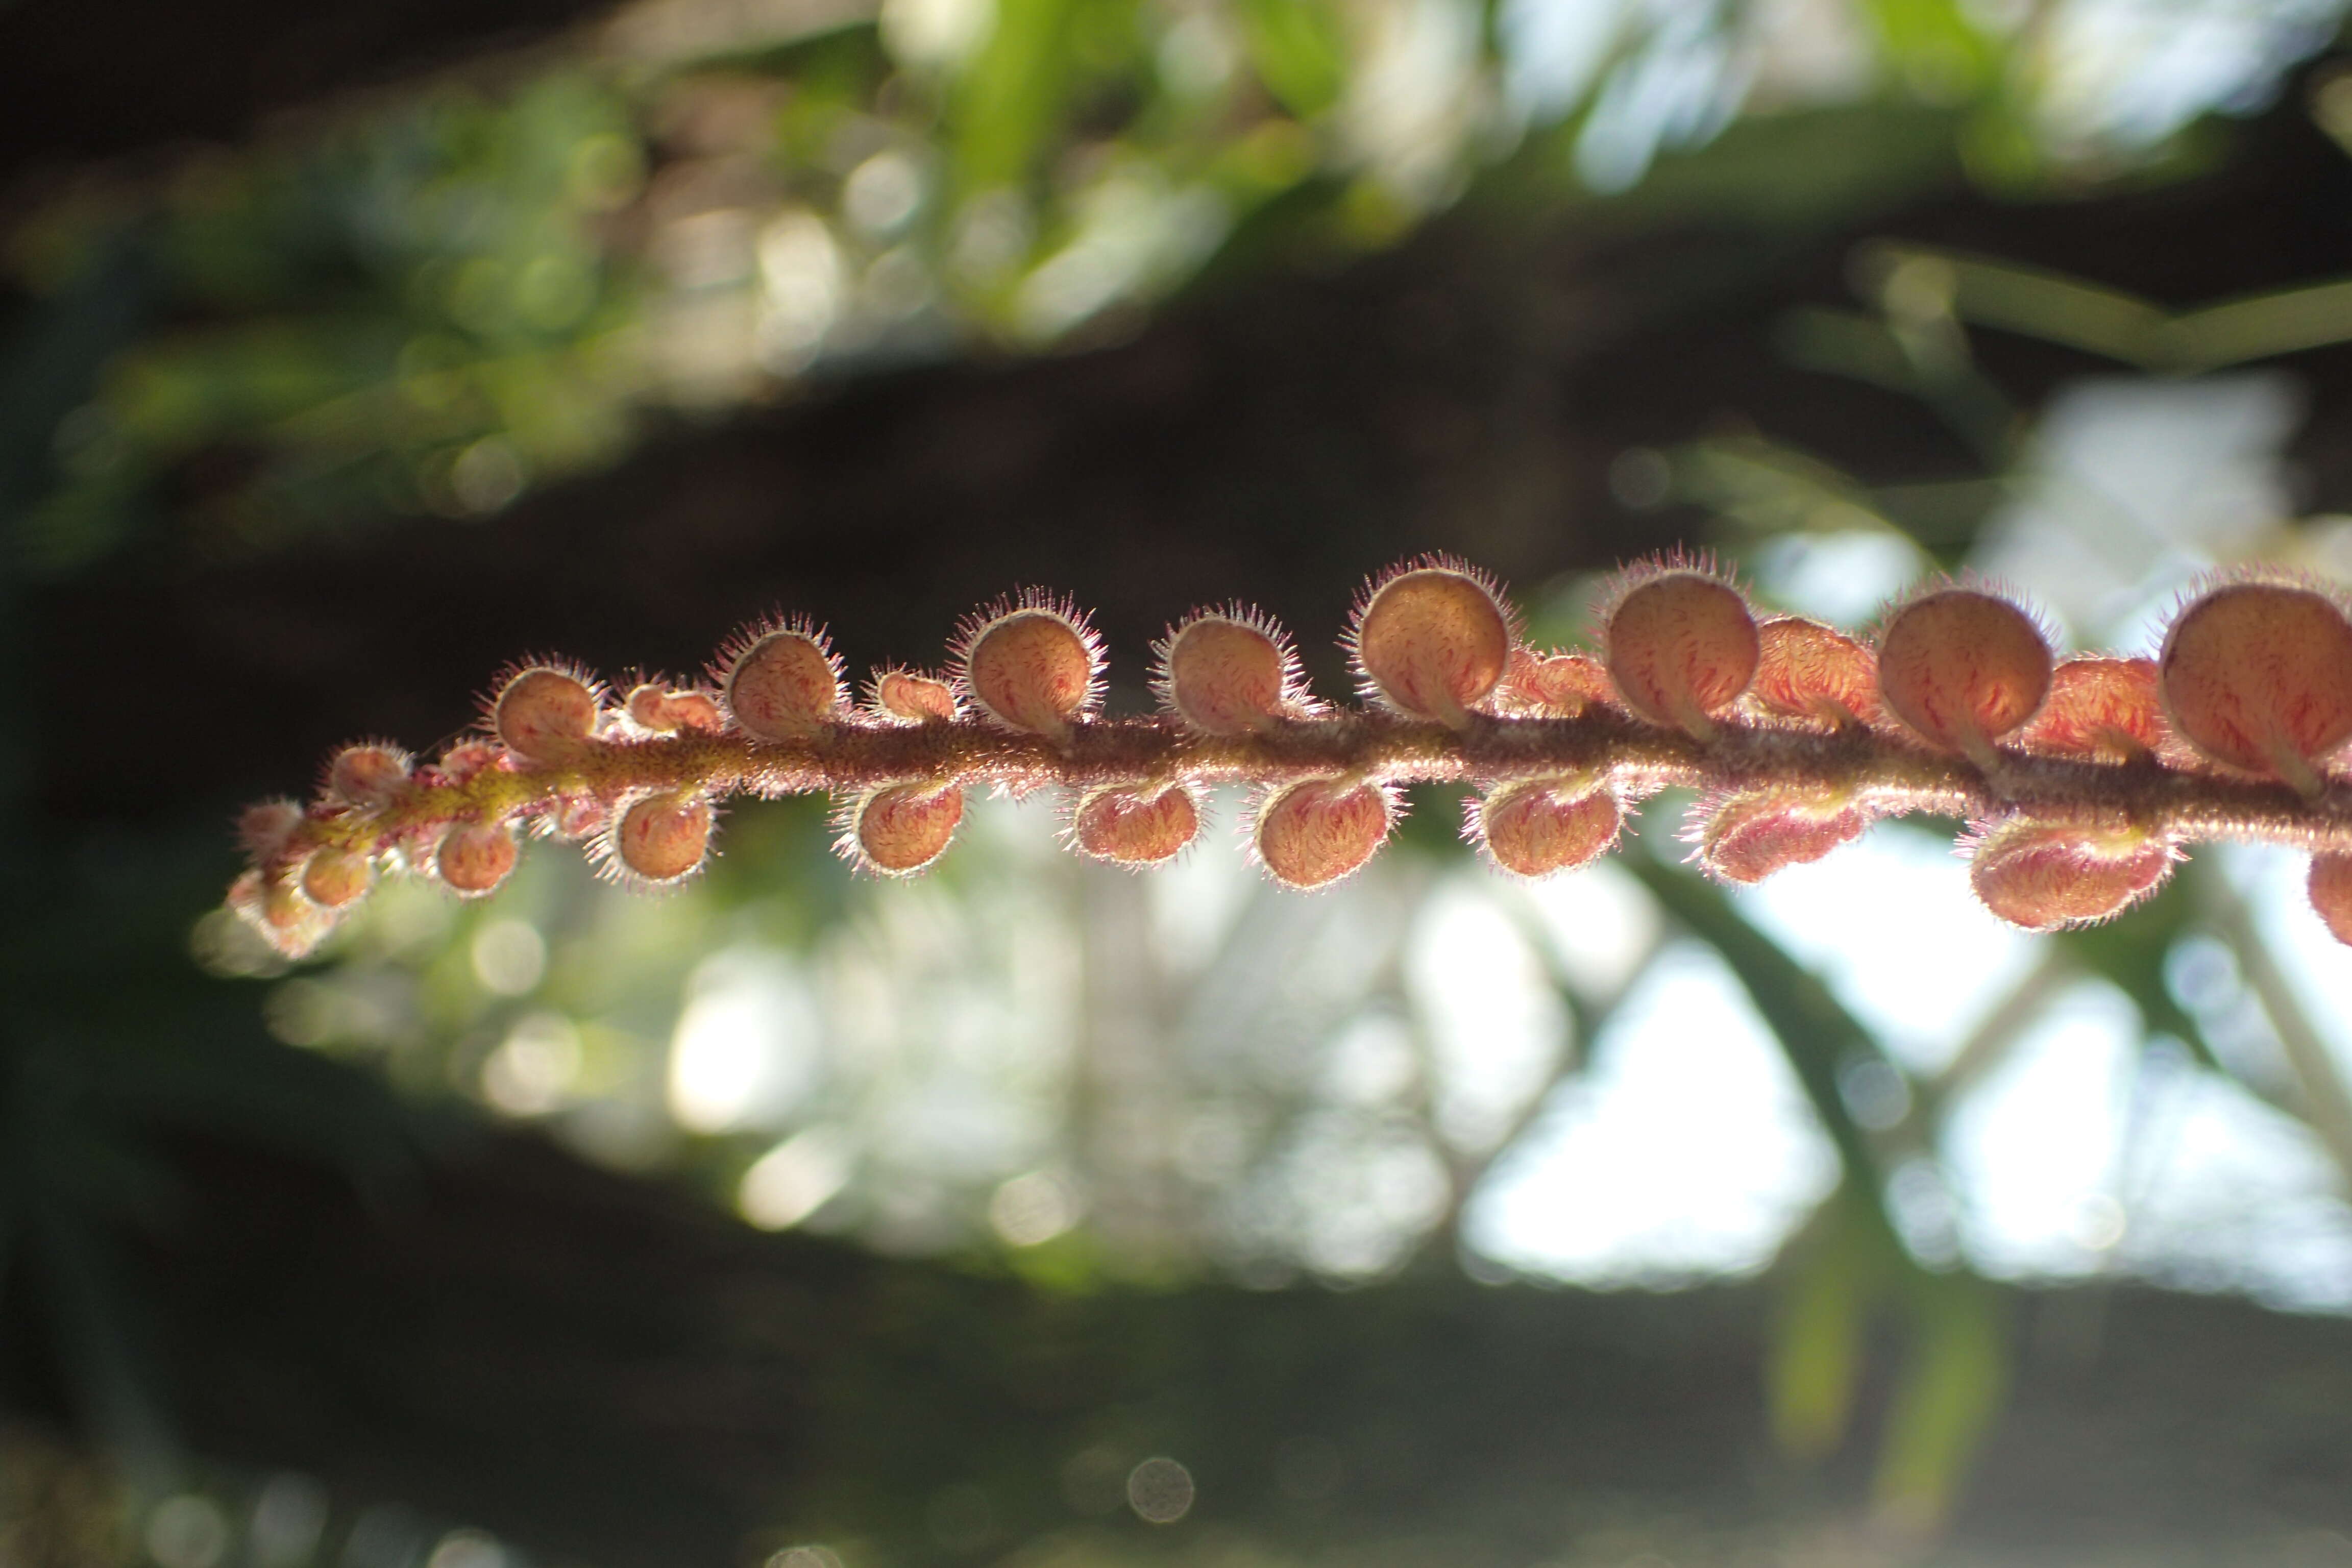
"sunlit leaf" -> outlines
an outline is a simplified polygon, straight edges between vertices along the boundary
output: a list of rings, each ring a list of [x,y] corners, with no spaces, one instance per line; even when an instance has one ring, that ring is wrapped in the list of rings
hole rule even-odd
[[[1896,1385],[1877,1467],[1875,1488],[1881,1509],[1893,1521],[1921,1531],[1940,1525],[2005,1399],[2010,1373],[2005,1313],[1992,1288],[1969,1276],[1920,1276],[1909,1293],[1914,1336]]]
[[[1886,1234],[1867,1215],[1867,1205],[1843,1190],[1825,1204],[1814,1226],[1783,1261],[1780,1299],[1767,1353],[1766,1382],[1775,1438],[1784,1449],[1805,1459],[1819,1459],[1836,1448],[1849,1426],[1873,1310],[1884,1298],[1901,1263],[1889,1255]]]
[[[1347,68],[1346,40],[1337,11],[1324,0],[1242,0],[1240,11],[1252,64],[1271,93],[1300,117],[1313,117],[1334,105],[1345,87]]]
[[[955,90],[953,153],[959,186],[967,193],[1024,184],[1066,109],[1073,63],[1073,25],[1077,0],[999,0],[993,30]]]

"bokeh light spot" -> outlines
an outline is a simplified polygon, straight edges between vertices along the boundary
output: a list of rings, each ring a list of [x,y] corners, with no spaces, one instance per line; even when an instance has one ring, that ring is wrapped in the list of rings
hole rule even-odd
[[[745,1219],[764,1229],[780,1230],[800,1224],[845,1186],[853,1171],[853,1154],[844,1136],[830,1128],[814,1128],[772,1148],[746,1172],[739,1186],[738,1205]]]
[[[290,1568],[310,1561],[327,1521],[330,1504],[323,1486],[309,1477],[289,1472],[274,1476],[262,1487],[255,1501],[247,1538],[247,1554],[257,1568]]]
[[[478,980],[486,989],[498,995],[520,996],[533,990],[543,978],[548,956],[544,939],[535,926],[524,921],[507,919],[485,923],[474,937],[470,952],[471,965]]]
[[[229,1540],[228,1522],[218,1505],[205,1497],[183,1493],[165,1500],[150,1514],[144,1537],[148,1550],[161,1568],[214,1568],[226,1552]]]
[[[1129,1474],[1126,1489],[1129,1504],[1140,1520],[1156,1524],[1172,1524],[1182,1519],[1192,1509],[1196,1494],[1193,1478],[1185,1467],[1171,1458],[1156,1457],[1143,1460]]]
[[[446,1534],[435,1547],[426,1563],[426,1568],[507,1568],[508,1554],[494,1539],[478,1530],[457,1530]]]
[[[842,1558],[829,1547],[814,1544],[800,1544],[774,1552],[766,1560],[765,1568],[843,1568]]]
[[[509,1034],[483,1064],[482,1094],[495,1108],[509,1114],[524,1117],[547,1114],[565,1102],[576,1083],[583,1058],[578,1031],[570,1019],[559,1014],[537,1011],[518,1020]]]
[[[991,1198],[988,1213],[992,1227],[1006,1245],[1018,1247],[1037,1246],[1068,1231],[1079,1217],[1078,1197],[1066,1181],[1051,1172],[1038,1171],[1017,1176],[1001,1184]]]

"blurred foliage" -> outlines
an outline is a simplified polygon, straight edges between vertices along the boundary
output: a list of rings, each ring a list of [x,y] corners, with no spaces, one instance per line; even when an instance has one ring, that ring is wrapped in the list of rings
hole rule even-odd
[[[2161,20],[2076,4],[2027,26],[1942,0],[1876,0],[1850,11],[1771,0],[1688,7],[1599,6],[1579,21],[1532,4],[1440,0],[891,0],[860,20],[783,5],[754,20],[679,0],[646,0],[566,53],[497,63],[334,111],[242,150],[203,149],[153,172],[95,169],[23,217],[4,238],[8,270],[59,320],[94,290],[116,323],[80,337],[68,362],[19,357],[8,384],[73,390],[68,407],[18,415],[47,457],[13,545],[37,571],[63,572],[113,549],[167,508],[215,547],[383,513],[488,516],[538,482],[614,460],[657,418],[781,396],[810,376],[906,359],[1102,342],[1220,258],[1334,258],[1391,241],[1470,188],[1520,222],[1625,189],[1628,219],[1745,208],[1827,217],[1961,166],[2004,189],[2058,191],[2195,156],[2196,84],[2163,116],[2129,118],[2130,81],[2080,68],[2069,47],[2162,57]],[[2316,3],[2222,21],[2251,89],[2313,44],[2328,10]],[[1969,264],[1955,274],[1970,310],[2047,311],[2048,288]],[[1746,127],[1671,179],[1639,183],[1659,153],[1710,142],[1746,115]],[[2049,300],[2084,332],[2109,317],[2063,293]]]

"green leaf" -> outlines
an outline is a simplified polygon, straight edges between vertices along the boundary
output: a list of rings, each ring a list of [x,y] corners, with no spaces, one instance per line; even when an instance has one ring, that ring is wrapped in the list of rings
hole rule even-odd
[[[1837,1068],[1859,1052],[1885,1058],[1875,1038],[1833,998],[1823,983],[1738,915],[1719,889],[1635,853],[1626,861],[1671,914],[1721,952],[1779,1039],[1843,1162],[1846,1179],[1814,1238],[1831,1254],[1799,1264],[1775,1338],[1769,1372],[1775,1432],[1795,1453],[1822,1453],[1844,1429],[1873,1299],[1890,1283],[1904,1285],[1913,1339],[1879,1458],[1878,1495],[1891,1519],[1925,1527],[1941,1519],[2004,1397],[2008,1379],[2005,1340],[1996,1296],[1973,1276],[1928,1274],[1905,1250],[1887,1214],[1874,1152],[1837,1091]]]
[[[1897,1384],[1879,1458],[1875,1489],[1881,1510],[1895,1522],[1920,1529],[1933,1528],[1947,1516],[1959,1485],[2005,1399],[2009,1380],[2006,1321],[2000,1300],[1990,1287],[1969,1275],[1922,1275],[1912,1290],[1913,1344]]]
[[[1957,0],[1867,0],[1864,10],[1878,32],[1886,57],[1912,92],[1931,103],[1956,103],[1975,96],[1990,81],[1998,57],[1992,42],[1970,22]]]
[[[1348,65],[1345,38],[1337,12],[1322,0],[1243,0],[1239,13],[1250,60],[1267,89],[1286,108],[1302,119],[1320,114],[1338,101],[1346,86]]]
[[[1766,1376],[1769,1408],[1775,1438],[1783,1450],[1801,1458],[1819,1459],[1835,1449],[1849,1426],[1872,1310],[1884,1297],[1901,1261],[1889,1256],[1885,1237],[1869,1216],[1867,1200],[1843,1188],[1824,1207],[1820,1220],[1788,1261],[1767,1348]]]
[[[1023,184],[1064,117],[1071,84],[1076,0],[999,0],[995,27],[957,89],[954,115],[957,124],[953,143],[958,182],[966,193]]]

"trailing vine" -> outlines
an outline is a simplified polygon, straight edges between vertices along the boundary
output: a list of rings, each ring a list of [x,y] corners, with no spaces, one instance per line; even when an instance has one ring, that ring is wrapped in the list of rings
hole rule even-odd
[[[719,803],[736,794],[833,795],[844,855],[881,876],[919,873],[949,850],[971,787],[1068,795],[1066,842],[1078,854],[1139,868],[1172,859],[1202,831],[1204,785],[1253,785],[1247,837],[1264,871],[1292,889],[1320,888],[1362,868],[1393,830],[1410,782],[1471,784],[1464,834],[1506,873],[1539,878],[1588,863],[1615,845],[1630,805],[1670,785],[1700,789],[1688,836],[1699,865],[1738,884],[1824,856],[1882,817],[1921,812],[1962,817],[1973,889],[1996,915],[2032,931],[2106,920],[2155,891],[2194,841],[2291,844],[2311,853],[2313,904],[2338,939],[2352,942],[2352,630],[2345,595],[2333,586],[2266,572],[2216,577],[2182,600],[2156,658],[2056,657],[2031,611],[1981,583],[1933,583],[1895,604],[1865,638],[1796,616],[1764,619],[1708,562],[1675,556],[1621,572],[1599,609],[1600,647],[1581,652],[1532,649],[1499,587],[1476,569],[1443,556],[1405,563],[1366,584],[1346,638],[1362,701],[1339,707],[1312,695],[1283,631],[1239,605],[1192,612],[1154,647],[1156,715],[1103,717],[1103,647],[1071,603],[1034,589],[973,614],[958,630],[945,675],[893,667],[874,673],[856,703],[823,630],[800,618],[748,627],[724,646],[699,683],[642,679],[618,689],[556,660],[510,668],[486,700],[480,733],[425,763],[383,741],[348,745],[331,758],[313,799],[262,802],[240,824],[251,863],[228,902],[286,954],[305,954],[385,875],[422,876],[469,898],[500,886],[530,834],[583,842],[611,876],[635,886],[671,885],[707,863]]]

